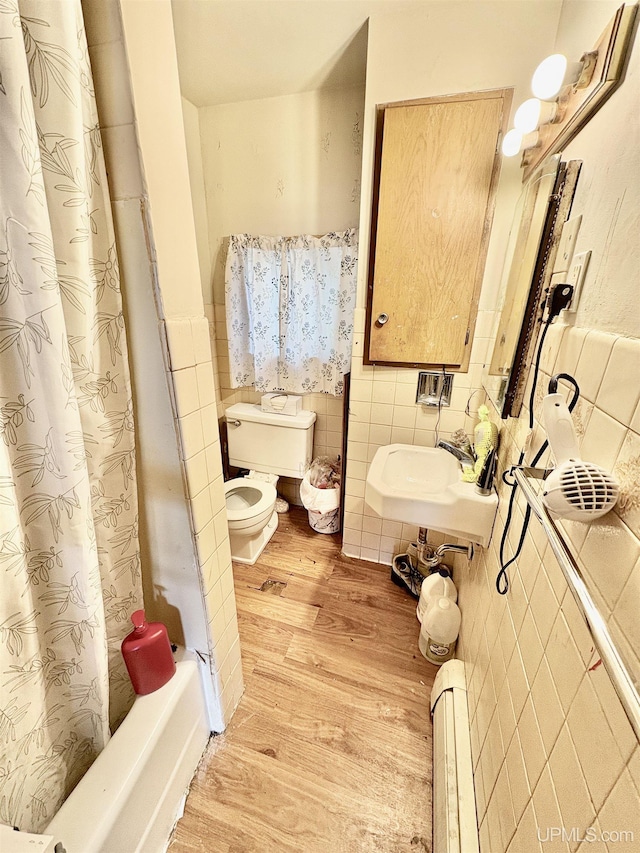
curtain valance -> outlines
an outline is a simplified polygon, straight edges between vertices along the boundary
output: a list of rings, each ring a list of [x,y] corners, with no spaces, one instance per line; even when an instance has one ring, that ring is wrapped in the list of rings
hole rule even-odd
[[[350,370],[350,363],[356,293],[358,235],[357,228],[341,232],[332,232],[320,237],[306,235],[291,237],[237,235],[231,236],[226,268],[226,312],[232,387],[254,385],[256,390],[296,393],[322,392],[338,396],[343,392],[343,375]]]

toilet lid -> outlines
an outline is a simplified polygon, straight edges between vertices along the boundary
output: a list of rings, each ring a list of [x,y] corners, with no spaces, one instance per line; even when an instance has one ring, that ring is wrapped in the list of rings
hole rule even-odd
[[[277,496],[276,488],[270,483],[259,481],[251,481],[244,478],[237,478],[225,483],[225,495],[228,519],[232,521],[258,515],[274,504]]]

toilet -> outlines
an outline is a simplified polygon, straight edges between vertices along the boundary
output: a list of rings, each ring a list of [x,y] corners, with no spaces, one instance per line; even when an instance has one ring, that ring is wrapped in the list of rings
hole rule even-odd
[[[224,483],[232,560],[253,565],[277,529],[278,516],[275,510],[277,480],[280,475],[301,479],[312,458],[314,425],[317,413],[303,410],[294,415],[286,415],[262,411],[258,404],[237,403],[225,410],[229,465],[250,470],[249,476],[235,478]]]

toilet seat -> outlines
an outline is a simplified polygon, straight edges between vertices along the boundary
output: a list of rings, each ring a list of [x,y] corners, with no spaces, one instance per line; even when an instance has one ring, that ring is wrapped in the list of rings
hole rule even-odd
[[[272,483],[240,477],[229,481],[225,483],[225,498],[229,528],[239,533],[245,530],[248,536],[250,528],[264,526],[274,510],[277,493]]]
[[[278,522],[275,506],[277,495],[275,487],[272,483],[247,477],[240,477],[227,481],[224,485],[232,560],[251,564],[255,562],[277,528]]]

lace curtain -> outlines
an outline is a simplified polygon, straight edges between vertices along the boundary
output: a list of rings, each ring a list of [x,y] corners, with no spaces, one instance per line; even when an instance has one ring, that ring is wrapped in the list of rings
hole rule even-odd
[[[226,268],[226,313],[232,387],[255,386],[256,390],[301,393],[321,392],[338,396],[343,392],[344,375],[350,368],[354,310],[356,297],[358,235],[356,228],[341,232],[332,232],[318,238],[307,235],[287,238],[241,235],[231,236]]]
[[[0,822],[34,832],[42,831],[104,745],[134,699],[119,644],[129,629],[129,613],[143,605],[138,541],[133,412],[114,232],[80,1],[1,0],[0,5],[0,355]]]

